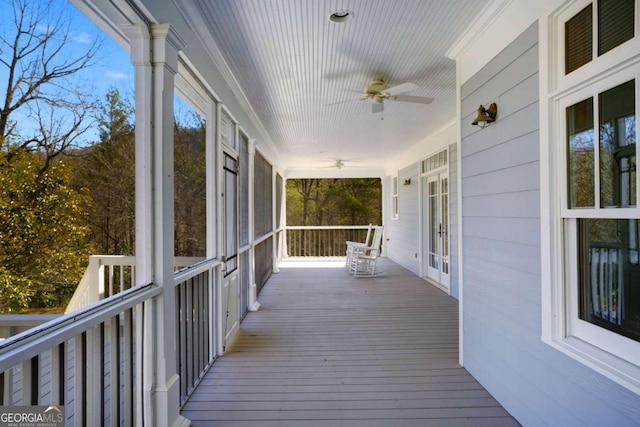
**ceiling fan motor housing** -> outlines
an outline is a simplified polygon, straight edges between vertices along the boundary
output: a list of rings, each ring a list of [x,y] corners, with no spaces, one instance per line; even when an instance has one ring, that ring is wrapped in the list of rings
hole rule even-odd
[[[365,89],[365,93],[369,95],[380,95],[380,92],[387,90],[390,87],[381,80],[373,80]]]

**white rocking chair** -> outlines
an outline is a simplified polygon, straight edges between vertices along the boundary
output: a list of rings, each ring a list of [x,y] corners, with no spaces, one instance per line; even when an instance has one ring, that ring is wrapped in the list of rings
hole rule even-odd
[[[372,235],[373,224],[370,223],[368,227],[366,237],[364,242],[346,241],[346,258],[345,267],[349,268],[352,260],[354,248],[360,246],[365,246],[363,247],[369,246]]]
[[[349,266],[349,272],[356,276],[368,275],[373,276],[375,273],[376,263],[380,253],[380,249],[382,240],[383,230],[383,226],[375,226],[373,236],[370,246],[354,246],[353,252]]]

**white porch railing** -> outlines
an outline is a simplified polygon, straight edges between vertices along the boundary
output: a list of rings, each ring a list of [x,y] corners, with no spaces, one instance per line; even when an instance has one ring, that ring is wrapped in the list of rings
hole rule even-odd
[[[89,264],[78,285],[65,311],[66,314],[88,306],[100,300],[133,287],[135,278],[135,256],[107,255],[92,255],[89,260]],[[174,267],[175,271],[205,259],[200,257],[175,257]]]
[[[0,405],[64,405],[68,425],[140,425],[143,403],[147,397],[143,385],[144,355],[154,351],[151,346],[154,328],[152,315],[155,298],[163,290],[154,285],[122,289],[106,280],[104,289],[114,293],[92,304],[0,342]],[[184,403],[216,357],[216,321],[215,298],[221,264],[219,260],[206,260],[178,271],[174,275],[174,291],[176,295],[176,323],[177,369],[180,376],[180,404]],[[95,257],[101,262],[110,261],[112,266],[131,266],[131,259]],[[88,289],[102,289],[100,284],[91,283]],[[114,276],[110,269],[106,267],[106,277]],[[177,264],[184,264],[187,259],[180,259]],[[95,274],[88,275],[99,281]],[[101,264],[95,260],[93,267]]]
[[[304,257],[324,257],[345,256],[346,250],[345,241],[364,241],[369,227],[367,224],[362,226],[286,226],[287,256]]]
[[[28,330],[32,328],[60,317],[59,314],[50,315],[48,314],[12,314],[10,315],[0,315],[0,342],[3,340],[12,336]]]
[[[157,286],[151,284],[123,291],[71,315],[66,315],[8,339],[0,344],[0,404],[5,405],[64,405],[67,424],[76,425],[133,424],[142,404],[142,393],[141,356],[144,352],[142,336],[144,329],[152,326],[145,324],[147,303],[162,292]]]
[[[214,297],[217,281],[217,270],[221,268],[222,262],[215,260],[207,260],[191,266],[175,274],[176,309],[177,313],[176,344],[179,350],[177,356],[178,373],[180,377],[180,404],[183,405],[194,390],[216,357],[216,314]]]

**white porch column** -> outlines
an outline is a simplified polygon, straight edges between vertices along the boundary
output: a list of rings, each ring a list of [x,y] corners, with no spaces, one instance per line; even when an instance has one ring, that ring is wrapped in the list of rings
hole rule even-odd
[[[249,288],[249,298],[248,311],[258,311],[261,305],[257,300],[257,286],[255,282],[255,250],[254,243],[255,237],[254,214],[255,205],[254,190],[254,182],[255,176],[254,172],[255,154],[255,147],[256,143],[255,139],[249,139],[248,144],[248,193],[249,197],[248,210],[248,230],[249,240],[251,243],[249,251],[250,251]]]
[[[219,256],[218,238],[220,231],[220,221],[218,217],[218,207],[220,203],[219,192],[216,186],[219,181],[217,160],[219,156],[216,145],[218,128],[218,106],[213,98],[210,98],[207,110],[205,140],[206,147],[205,151],[206,159],[206,230],[206,255],[209,260]],[[209,331],[209,350],[211,355],[219,355],[216,345],[219,341],[221,322],[218,321],[219,311],[216,304],[219,300],[217,296],[219,280],[217,276],[220,269],[213,269],[209,276],[209,287],[211,294],[207,302],[209,309],[208,313],[210,325],[214,325]]]
[[[278,169],[277,165],[272,165],[272,174],[271,178],[272,188],[272,228],[274,231],[272,242],[272,273],[279,273],[278,262],[278,241],[279,237],[276,231],[278,227],[277,208],[277,169]]]
[[[152,77],[150,36],[147,26],[142,23],[123,28],[130,39],[130,55],[134,70],[135,126],[135,215],[136,225],[135,236],[136,270],[136,285],[144,285],[153,282],[153,251],[154,233],[153,192],[152,107]]]
[[[152,98],[151,40],[147,25],[135,24],[122,29],[130,38],[130,56],[134,69],[135,133],[135,215],[136,228],[135,251],[136,257],[135,280],[136,287],[153,282],[154,277],[153,271],[154,259],[154,226],[153,199]],[[151,398],[151,387],[146,387],[144,375],[149,371],[153,361],[146,354],[145,348],[150,349],[154,344],[152,335],[144,334],[144,324],[152,322],[153,301],[144,302],[144,309],[137,307],[135,313],[137,321],[135,335],[140,338],[136,340],[136,360],[137,370],[135,379],[137,392],[135,397],[136,417],[135,425],[144,425],[145,420],[152,420],[152,411],[150,405],[145,405]]]
[[[285,259],[289,257],[288,252],[287,237],[287,206],[286,201],[287,193],[286,188],[287,190],[287,178],[283,175],[283,185],[282,207],[281,214],[283,221],[283,228],[284,226],[283,235],[283,244],[282,248],[283,254],[283,258]]]
[[[163,288],[163,292],[151,302],[145,303],[143,324],[142,313],[138,311],[137,333],[142,335],[143,348],[139,355],[138,388],[144,392],[138,398],[138,425],[169,426],[190,425],[189,421],[179,415],[179,383],[176,368],[176,321],[173,273],[174,260],[173,123],[173,108],[174,76],[177,70],[178,52],[184,44],[168,24],[152,24],[148,29],[143,25],[135,25],[126,29],[131,39],[131,55],[135,70],[136,124],[136,284],[153,282]]]
[[[177,372],[176,349],[176,316],[174,282],[174,150],[173,139],[174,117],[173,107],[174,99],[174,77],[177,72],[178,52],[183,49],[184,43],[173,29],[167,24],[155,24],[151,26],[152,48],[153,88],[153,154],[154,202],[154,233],[155,237],[154,264],[155,282],[165,290],[158,296],[154,314],[155,331],[149,331],[155,335],[153,376],[145,378],[145,383],[152,386],[151,403],[153,407],[153,418],[150,425],[161,427],[175,425],[190,425],[189,421],[179,415],[179,378]]]

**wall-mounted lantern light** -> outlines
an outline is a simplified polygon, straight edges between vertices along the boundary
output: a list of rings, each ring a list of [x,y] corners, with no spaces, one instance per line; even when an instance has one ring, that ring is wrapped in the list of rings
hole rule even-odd
[[[485,107],[481,105],[478,109],[478,115],[472,123],[472,125],[476,125],[482,128],[486,127],[496,120],[497,112],[497,104],[492,102],[486,110]]]
[[[403,185],[406,186],[410,185],[411,183],[411,178],[407,178],[406,180],[405,178]]]

